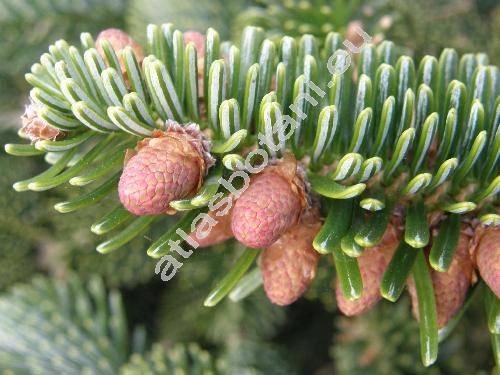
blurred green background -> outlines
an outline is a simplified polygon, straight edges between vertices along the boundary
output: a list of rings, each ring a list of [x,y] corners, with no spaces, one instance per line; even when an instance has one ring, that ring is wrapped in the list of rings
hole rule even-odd
[[[483,324],[482,307],[474,305],[467,312],[461,325],[443,345],[437,365],[425,370],[418,359],[418,331],[406,299],[394,306],[383,303],[366,315],[356,318],[344,318],[337,312],[330,282],[332,265],[323,260],[314,284],[303,299],[288,308],[271,306],[261,290],[238,304],[227,300],[214,308],[203,307],[202,302],[216,280],[228,269],[234,260],[232,244],[200,251],[190,258],[172,282],[164,283],[154,274],[154,263],[144,252],[146,236],[109,255],[100,255],[95,250],[96,238],[88,229],[97,214],[90,209],[84,213],[56,214],[53,203],[69,197],[70,192],[63,188],[41,194],[31,192],[15,193],[11,187],[12,183],[41,171],[43,160],[15,158],[0,154],[0,294],[0,368],[16,368],[20,373],[30,366],[51,373],[56,363],[85,363],[90,373],[116,373],[120,368],[125,373],[144,373],[148,368],[162,373],[176,369],[210,369],[233,374],[361,374],[473,374],[488,373],[493,366],[487,330],[477,328]],[[270,37],[311,33],[320,36],[330,30],[345,32],[353,19],[361,21],[365,30],[377,39],[385,38],[393,41],[408,54],[419,58],[427,54],[437,54],[446,46],[461,52],[486,52],[492,64],[498,64],[500,53],[500,6],[497,0],[377,0],[373,1],[211,0],[0,0],[0,130],[2,143],[12,142],[20,125],[19,117],[27,100],[29,90],[23,76],[51,43],[60,38],[77,44],[80,32],[89,31],[94,35],[108,26],[124,28],[137,40],[143,40],[147,23],[175,22],[178,28],[204,31],[210,26],[216,28],[224,39],[238,40],[244,25],[255,24],[264,27]],[[77,333],[71,345],[62,345],[61,340],[70,327]],[[20,350],[36,344],[46,348],[36,353]],[[114,320],[122,310],[116,305],[120,295],[123,301],[123,319]],[[19,328],[15,346],[3,332],[16,333]],[[105,342],[118,349],[110,354]],[[62,350],[56,355],[44,345]],[[100,327],[91,325],[93,318],[102,323]],[[106,293],[110,293],[110,306],[106,307]],[[39,319],[37,324],[30,324],[32,315]],[[59,319],[52,314],[51,310],[61,312]]]

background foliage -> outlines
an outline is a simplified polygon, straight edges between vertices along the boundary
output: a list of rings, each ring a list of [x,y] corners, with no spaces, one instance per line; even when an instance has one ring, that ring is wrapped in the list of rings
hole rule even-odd
[[[23,101],[21,97],[27,90],[28,86],[24,81],[23,77],[33,63],[47,48],[56,38],[62,38],[73,42],[77,41],[81,32],[87,31],[95,33],[106,27],[122,27],[124,22],[123,16],[126,6],[126,0],[0,0],[0,46],[0,86],[10,88],[6,90],[0,90],[0,109],[5,112],[13,107],[18,111]]]

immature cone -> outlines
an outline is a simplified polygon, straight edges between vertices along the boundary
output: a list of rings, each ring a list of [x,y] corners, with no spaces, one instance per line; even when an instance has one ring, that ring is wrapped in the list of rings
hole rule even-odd
[[[482,278],[493,292],[494,292],[497,298],[500,298],[500,226],[481,226],[476,229],[473,250],[476,265]]]
[[[26,107],[26,112],[21,116],[22,123],[22,127],[21,131],[33,142],[40,140],[55,140],[63,138],[67,134],[51,125],[46,121],[38,116],[37,112],[37,108],[35,104],[31,104]]]
[[[237,200],[234,207],[231,222],[231,227],[235,237],[238,241],[249,247],[256,248],[267,248],[289,229],[297,223],[301,214],[308,204],[307,199],[306,187],[301,170],[293,156],[287,155],[275,165],[266,167],[262,172],[252,178],[249,186]]]
[[[373,247],[365,249],[362,255],[357,258],[363,284],[363,289],[361,297],[353,301],[349,300],[342,294],[338,277],[336,281],[336,294],[337,304],[341,312],[348,316],[352,316],[362,314],[370,309],[381,299],[380,292],[380,284],[384,273],[400,241],[400,232],[397,225],[390,222],[379,244]]]
[[[363,24],[361,21],[357,20],[352,20],[347,26],[346,35],[346,39],[352,43],[353,43],[355,47],[359,47],[363,44],[364,40],[359,30],[363,30]]]
[[[436,304],[438,328],[443,328],[463,304],[469,287],[471,283],[473,267],[468,250],[471,238],[465,227],[462,227],[454,257],[447,272],[440,272],[430,268]],[[416,290],[413,278],[411,276],[408,280],[408,289],[411,297],[413,314],[419,321],[418,302]]]
[[[305,291],[316,275],[317,264],[319,259],[319,255],[313,248],[312,243],[314,238],[321,227],[319,213],[317,209],[311,209],[301,218],[300,222],[293,227],[262,253],[259,264],[263,280],[263,285],[267,296],[272,303],[283,306],[288,305],[296,301]]]
[[[127,151],[124,169],[120,179],[118,188],[120,200],[127,210],[136,215],[172,214],[176,212],[168,206],[171,201],[188,197],[194,194],[199,190],[208,168],[215,162],[209,153],[210,144],[201,135],[198,125],[190,124],[184,127],[172,121],[167,121],[165,131],[155,131],[152,138],[145,138],[137,144],[135,151],[131,150]]]
[[[102,40],[108,40],[113,48],[117,56],[121,69],[123,75],[125,76],[126,72],[125,65],[122,56],[123,49],[128,46],[132,48],[135,55],[137,59],[139,64],[141,64],[144,58],[144,55],[141,46],[131,38],[128,34],[121,30],[116,28],[110,28],[104,30],[100,32],[95,42],[96,48],[99,53],[108,64],[107,58],[102,47]]]
[[[225,206],[224,209],[209,211],[208,214],[210,218],[218,222],[211,229],[207,236],[203,238],[197,238],[204,232],[201,232],[202,228],[197,227],[189,236],[192,242],[193,241],[197,243],[200,248],[212,246],[223,242],[233,237],[233,234],[231,228],[231,209],[228,210],[228,212],[224,212]],[[200,232],[198,233],[198,229]]]

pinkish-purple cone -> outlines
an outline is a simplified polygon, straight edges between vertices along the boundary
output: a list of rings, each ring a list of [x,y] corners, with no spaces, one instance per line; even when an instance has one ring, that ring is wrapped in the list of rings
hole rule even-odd
[[[193,124],[185,127],[169,121],[165,132],[158,131],[153,134],[153,138],[147,138],[139,142],[135,151],[131,151],[127,156],[127,160],[118,186],[120,200],[127,210],[136,215],[143,216],[143,215],[170,214],[176,212],[168,206],[171,201],[188,197],[196,193],[203,182],[203,178],[213,161],[207,151],[207,145],[200,133],[197,126]]]
[[[497,298],[500,298],[500,226],[490,226],[488,227],[479,227],[476,231],[476,236],[478,239],[478,243],[475,252],[475,258],[477,267],[482,278],[488,286],[495,294]]]
[[[362,255],[357,258],[362,279],[363,285],[363,291],[361,297],[355,300],[349,300],[342,294],[339,279],[336,280],[336,298],[339,309],[344,315],[351,316],[360,315],[374,307],[381,298],[380,293],[380,283],[384,273],[400,241],[400,234],[396,224],[390,223],[387,228],[379,244],[370,248],[366,248]]]
[[[282,236],[273,244],[262,252],[259,263],[260,268],[263,280],[263,286],[268,299],[273,303],[282,306],[286,306],[294,302],[302,295],[313,280],[316,274],[317,266],[319,259],[319,253],[314,250],[312,243],[314,238],[321,227],[321,223],[318,209],[312,209],[302,216],[300,221]]]
[[[303,178],[297,171],[297,161],[289,155],[277,165],[267,167],[263,172],[252,179],[250,185],[236,202],[232,213],[231,226],[234,236],[238,241],[251,248],[266,248],[273,244],[279,237],[296,224],[307,202]]]

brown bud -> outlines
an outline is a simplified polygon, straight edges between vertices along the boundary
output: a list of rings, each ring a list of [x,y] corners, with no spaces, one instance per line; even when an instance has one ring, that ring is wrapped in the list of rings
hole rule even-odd
[[[393,26],[394,20],[392,16],[388,15],[384,15],[384,16],[380,18],[379,23],[380,26],[383,30],[387,30]]]
[[[352,20],[347,26],[346,35],[346,39],[350,41],[350,42],[354,44],[354,46],[359,47],[363,44],[364,41],[362,37],[359,32],[359,29],[363,30],[363,23],[359,20]]]
[[[278,305],[288,305],[296,301],[304,292],[315,277],[319,255],[312,247],[312,241],[321,227],[318,209],[312,209],[303,215],[299,223],[289,230],[262,253],[259,264],[263,280],[263,284],[266,294],[271,302]]]
[[[46,121],[38,116],[37,112],[37,108],[35,104],[31,104],[26,107],[26,112],[21,116],[22,122],[22,127],[21,131],[33,142],[40,140],[55,140],[63,138],[67,134],[51,125]]]

